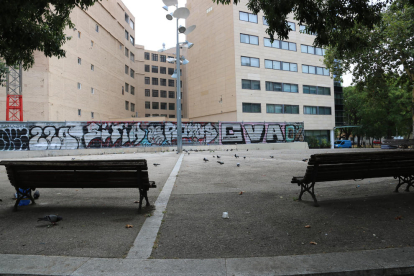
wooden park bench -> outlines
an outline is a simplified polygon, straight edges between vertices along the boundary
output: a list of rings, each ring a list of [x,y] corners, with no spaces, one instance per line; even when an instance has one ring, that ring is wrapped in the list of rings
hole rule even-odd
[[[311,155],[304,177],[293,177],[291,183],[294,183],[301,187],[299,199],[300,201],[304,192],[310,193],[314,201],[315,206],[319,206],[314,192],[315,182],[321,182],[347,180],[353,180],[371,178],[391,177],[398,178],[399,182],[396,187],[395,192],[398,192],[399,187],[404,184],[407,184],[406,190],[408,192],[410,187],[414,182],[414,151],[410,150],[407,151],[395,150],[391,152],[387,151],[381,152],[362,152],[323,154],[319,154]]]
[[[0,162],[0,164],[5,166],[11,185],[15,187],[17,196],[14,208],[15,212],[19,203],[22,199],[29,198],[34,205],[35,202],[31,192],[38,188],[135,188],[139,189],[140,200],[139,204],[140,211],[144,197],[146,201],[146,206],[150,205],[148,200],[147,193],[148,189],[156,187],[155,182],[149,180],[147,162],[145,159],[135,159],[133,160],[73,160],[23,161],[5,160]]]

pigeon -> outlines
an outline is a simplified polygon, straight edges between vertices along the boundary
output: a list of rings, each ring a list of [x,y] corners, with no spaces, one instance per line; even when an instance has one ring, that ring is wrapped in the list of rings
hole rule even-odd
[[[245,159],[246,159],[246,156],[242,157]]]
[[[304,159],[301,161],[306,162],[308,161],[308,159]]]
[[[232,151],[233,151],[233,149],[229,150]]]
[[[236,154],[235,153],[235,158],[239,158],[240,157]]]
[[[161,164],[156,163],[152,164],[156,167]]]
[[[248,152],[248,149],[247,150]]]
[[[274,156],[270,156],[270,158],[274,158]]]
[[[218,164],[223,165],[224,163],[225,162],[217,161],[217,163],[220,163]]]
[[[206,162],[210,161],[208,159],[204,158],[202,159]]]
[[[228,150],[229,149],[225,150],[228,151]]]
[[[217,158],[221,158],[221,157],[217,155]]]
[[[215,156],[212,157],[215,158]]]
[[[35,199],[38,199],[40,196],[40,192],[37,190],[36,190],[33,195],[34,200]]]
[[[237,167],[240,167],[240,163],[237,163]]]
[[[49,215],[47,216],[46,216],[42,218],[38,218],[38,222],[41,221],[46,221],[51,222],[54,226],[56,223],[57,222],[63,220],[63,218],[59,216],[55,215]]]

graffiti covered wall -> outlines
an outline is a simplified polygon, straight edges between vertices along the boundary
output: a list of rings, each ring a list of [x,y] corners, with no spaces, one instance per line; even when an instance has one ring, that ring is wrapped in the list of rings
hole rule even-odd
[[[7,151],[85,149],[94,148],[146,147],[155,146],[173,146],[177,144],[177,126],[175,122],[20,122],[0,122],[0,151]],[[304,123],[292,123],[262,122],[258,123],[222,122],[182,122],[182,134],[183,145],[214,145],[262,143],[274,143],[304,141]]]

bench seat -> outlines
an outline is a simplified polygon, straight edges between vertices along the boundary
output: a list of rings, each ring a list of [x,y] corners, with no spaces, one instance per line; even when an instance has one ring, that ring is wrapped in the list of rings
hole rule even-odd
[[[18,195],[15,206],[15,211],[21,199],[28,197],[34,205],[35,202],[30,192],[38,188],[135,188],[139,189],[140,197],[139,209],[141,209],[143,197],[149,206],[147,191],[151,188],[156,188],[155,182],[149,180],[147,163],[145,159],[132,159],[130,160],[55,160],[41,161],[35,160],[25,161],[3,160],[0,164],[5,166],[11,185],[14,186]],[[26,190],[30,191],[22,194],[21,189]]]
[[[400,185],[407,184],[406,191],[413,185],[414,173],[414,151],[403,151],[397,150],[392,152],[370,152],[322,154],[311,155],[306,171],[304,176],[293,177],[291,183],[298,184],[301,188],[299,199],[300,201],[304,192],[309,192],[314,200],[315,206],[319,206],[318,205],[314,191],[315,182],[323,182],[345,180],[352,180],[372,178],[391,177],[398,178],[399,182],[395,190],[397,193]]]

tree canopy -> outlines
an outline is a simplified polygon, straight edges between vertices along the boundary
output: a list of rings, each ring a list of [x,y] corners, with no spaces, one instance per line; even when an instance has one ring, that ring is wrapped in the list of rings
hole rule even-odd
[[[273,41],[275,33],[279,39],[289,40],[289,27],[286,21],[289,14],[292,13],[295,20],[299,21],[299,24],[306,26],[306,31],[316,34],[315,45],[321,47],[337,43],[344,48],[351,49],[358,49],[365,41],[360,41],[358,36],[349,31],[359,24],[371,30],[381,19],[381,11],[389,1],[349,0],[323,0],[248,0],[247,6],[249,10],[256,14],[262,10],[269,26],[266,31]],[[242,0],[211,0],[216,3],[227,4],[233,3],[237,5]],[[414,4],[414,0],[411,0]]]
[[[66,25],[73,29],[74,25],[70,19],[70,12],[77,6],[82,9],[86,9],[94,4],[97,0],[2,0],[0,11],[0,82],[6,70],[4,63],[9,66],[13,66],[21,62],[24,69],[30,68],[34,62],[34,57],[33,52],[37,50],[42,52],[48,57],[56,56],[60,58],[65,56],[65,52],[62,48],[63,44],[69,39],[64,32]]]

